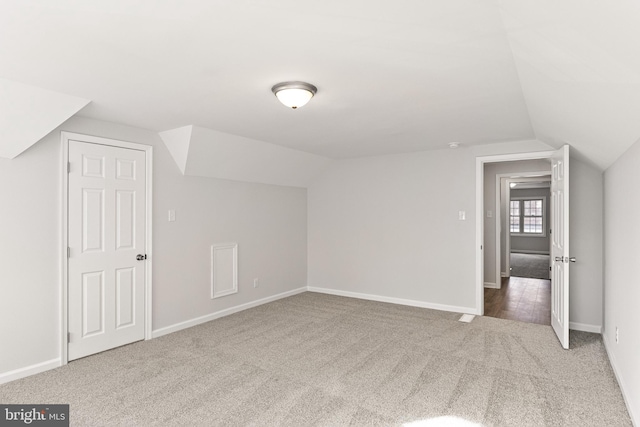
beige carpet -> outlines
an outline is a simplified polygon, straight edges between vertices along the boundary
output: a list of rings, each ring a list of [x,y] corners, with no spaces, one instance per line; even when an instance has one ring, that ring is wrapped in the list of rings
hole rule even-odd
[[[498,426],[631,426],[630,420],[599,335],[572,332],[570,351],[562,350],[550,327],[484,317],[465,323],[458,322],[458,314],[310,293],[305,293],[146,342],[137,343],[70,363],[65,367],[0,386],[0,403],[70,403],[72,425],[110,426],[161,425],[298,426],[317,425]]]

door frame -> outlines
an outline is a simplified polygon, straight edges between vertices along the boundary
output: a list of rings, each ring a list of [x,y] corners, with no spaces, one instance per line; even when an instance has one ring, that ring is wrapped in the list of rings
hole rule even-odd
[[[68,184],[69,140],[136,150],[145,152],[146,173],[145,178],[146,203],[145,210],[145,251],[147,258],[145,265],[145,305],[144,322],[145,340],[152,339],[152,264],[153,260],[152,251],[152,181],[153,173],[152,168],[153,146],[88,135],[65,131],[61,131],[61,144],[62,148],[61,163],[61,212],[60,259],[61,271],[59,299],[60,315],[60,335],[59,339],[60,347],[60,364],[65,366],[68,362],[68,258]]]
[[[538,152],[533,152],[506,154],[476,157],[476,305],[475,315],[484,315],[484,167],[485,163],[492,163],[525,160],[550,159],[556,151],[540,151]]]
[[[511,247],[510,242],[510,233],[505,239],[505,250],[506,256],[505,265],[503,266],[501,262],[502,256],[502,245],[500,232],[502,225],[502,217],[509,217],[509,204],[511,188],[508,184],[511,182],[546,181],[550,181],[551,177],[551,171],[550,171],[526,172],[514,172],[510,173],[496,174],[496,213],[495,217],[496,221],[495,228],[496,226],[496,279],[497,289],[501,289],[501,277],[510,277],[510,263],[509,256]],[[501,192],[501,179],[504,178],[507,184],[506,191],[506,206],[504,212],[501,205],[502,190]],[[502,267],[504,266],[506,276],[502,276]],[[545,224],[547,230],[549,227],[549,223]]]

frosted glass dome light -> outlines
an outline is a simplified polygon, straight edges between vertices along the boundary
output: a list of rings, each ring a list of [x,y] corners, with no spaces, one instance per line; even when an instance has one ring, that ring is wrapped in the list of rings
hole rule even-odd
[[[305,105],[316,94],[317,90],[315,86],[308,83],[297,81],[285,82],[276,84],[272,87],[272,91],[282,104],[292,109],[296,109]]]

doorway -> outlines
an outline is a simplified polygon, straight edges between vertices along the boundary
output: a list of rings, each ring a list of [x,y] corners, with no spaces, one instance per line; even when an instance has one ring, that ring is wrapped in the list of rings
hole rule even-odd
[[[484,294],[485,316],[551,326],[551,281],[547,279],[532,279],[513,276],[511,277],[503,278],[500,289],[485,289]]]
[[[498,289],[502,288],[502,278],[500,274],[500,262],[499,239],[495,239],[496,233],[500,233],[500,226],[496,227],[494,216],[499,215],[501,209],[496,204],[496,193],[500,191],[490,180],[485,180],[485,166],[498,165],[511,165],[515,162],[529,160],[542,160],[546,171],[551,173],[551,210],[550,221],[553,232],[551,239],[552,278],[551,283],[550,313],[551,325],[563,347],[568,349],[569,325],[569,263],[571,259],[569,255],[569,147],[565,145],[561,149],[554,151],[478,157],[476,163],[476,238],[477,245],[476,256],[476,302],[479,314],[485,314],[485,287]],[[484,198],[493,191],[494,202],[488,204]],[[485,231],[489,236],[485,237]]]
[[[499,200],[497,204],[496,227],[496,249],[497,269],[500,273],[498,288],[485,288],[484,299],[486,316],[546,325],[551,325],[550,303],[551,291],[549,255],[550,251],[549,227],[550,207],[550,163],[542,171],[545,162],[512,162],[509,167],[520,170],[515,173],[495,174],[496,185],[499,190],[495,195]]]
[[[144,145],[66,132],[62,132],[63,160],[63,222],[62,226],[63,248],[61,303],[61,364],[139,340],[151,338],[151,183],[152,147]]]
[[[525,177],[511,176],[507,178],[501,177],[501,187],[504,188],[500,196],[506,199],[500,203],[505,208],[501,213],[504,217],[503,226],[505,253],[499,258],[505,260],[506,266],[501,271],[506,273],[503,277],[517,277],[535,279],[550,279],[550,251],[551,247],[550,232],[550,186],[551,178],[550,174],[532,173]]]

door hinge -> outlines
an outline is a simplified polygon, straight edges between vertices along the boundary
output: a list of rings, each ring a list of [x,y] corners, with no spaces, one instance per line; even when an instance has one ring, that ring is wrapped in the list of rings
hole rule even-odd
[[[70,168],[71,170],[70,166],[70,162],[68,162],[67,165],[67,173],[70,173]]]

